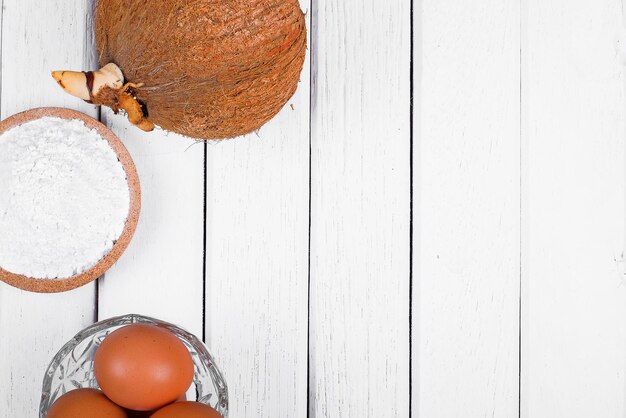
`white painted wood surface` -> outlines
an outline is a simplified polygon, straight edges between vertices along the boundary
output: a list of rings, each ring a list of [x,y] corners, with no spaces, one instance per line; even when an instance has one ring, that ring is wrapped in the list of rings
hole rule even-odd
[[[410,165],[410,3],[406,1],[347,0],[339,2],[318,1],[314,14],[313,44],[314,76],[311,141],[311,191],[310,342],[309,417],[394,417],[405,418],[409,415],[409,281]]]
[[[50,70],[90,67],[94,60],[92,44],[89,34],[91,1],[59,2],[42,2],[35,0],[3,0],[2,5],[2,76],[0,106],[2,119],[32,107],[55,106],[75,108],[95,117],[97,113],[94,107],[73,99],[62,92],[50,76]],[[95,302],[95,283],[64,294],[43,295],[26,292],[1,284],[0,289],[0,417],[5,418],[23,417],[30,418],[37,416],[43,374],[54,353],[79,330],[93,322]]]
[[[138,170],[142,192],[142,206],[139,223],[132,241],[121,259],[99,281],[98,315],[100,320],[129,313],[137,313],[155,317],[177,324],[202,337],[203,329],[203,294],[204,156],[204,145],[158,130],[147,134],[139,131],[127,121],[126,117],[107,110],[103,112],[103,122],[121,138],[131,154]]]
[[[207,143],[206,296],[206,337],[229,384],[230,410],[231,417],[306,417],[307,400],[308,246],[309,202],[309,129],[310,66],[308,52],[297,93],[277,117],[254,134],[228,141]],[[310,12],[310,0],[301,0],[300,5],[305,12]]]
[[[624,52],[623,48],[625,27],[623,4],[617,0],[577,1],[556,0],[552,1],[529,0],[524,4],[523,53],[523,141],[524,153],[522,229],[523,233],[523,287],[522,417],[626,417],[626,296],[624,260],[625,136],[626,98],[624,94]]]
[[[415,15],[416,39],[415,64],[416,96],[414,142],[413,360],[413,412],[417,417],[516,417],[518,413],[518,376],[520,241],[520,59],[520,19],[519,2],[515,0],[493,0],[482,2],[423,0]]]
[[[103,112],[103,121],[121,137],[136,161],[143,192],[141,219],[135,238],[121,260],[97,283],[61,295],[35,295],[0,285],[0,418],[36,416],[42,375],[49,360],[66,340],[94,320],[134,311],[178,323],[206,339],[230,385],[231,417],[420,417],[624,417],[626,413],[626,302],[625,298],[626,100],[626,10],[621,0],[575,1],[556,0],[448,1],[302,0],[310,30],[310,51],[298,92],[277,118],[253,136],[203,145],[158,131],[147,135],[130,127],[123,117]],[[67,106],[98,117],[98,110],[64,94],[49,76],[52,69],[95,67],[90,18],[92,0],[46,2],[3,0],[0,111],[2,117],[36,106]],[[410,118],[410,9],[413,13],[414,118],[411,147]],[[410,158],[414,169],[411,195]]]

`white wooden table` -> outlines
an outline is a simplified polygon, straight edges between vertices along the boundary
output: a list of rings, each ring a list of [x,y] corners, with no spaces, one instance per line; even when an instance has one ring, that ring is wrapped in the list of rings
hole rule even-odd
[[[204,338],[228,380],[232,418],[281,417],[377,418],[526,417],[626,417],[626,211],[626,14],[621,0],[330,0],[300,0],[309,24],[310,49],[298,92],[281,114],[254,136],[203,145],[160,132],[145,134],[129,126],[124,117],[98,110],[64,94],[50,77],[50,70],[95,68],[92,28],[92,0],[2,0],[0,114],[4,117],[37,106],[66,106],[99,117],[121,137],[136,161],[143,192],[143,212],[134,240],[120,262],[98,282],[65,294],[39,296],[0,284],[0,418],[35,418],[44,368],[63,343],[92,321],[130,312],[151,315],[181,325]]]

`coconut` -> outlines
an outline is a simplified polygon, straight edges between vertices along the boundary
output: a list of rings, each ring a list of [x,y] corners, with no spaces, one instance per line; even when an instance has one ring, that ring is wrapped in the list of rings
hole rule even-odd
[[[277,114],[296,90],[305,57],[306,47],[305,19],[297,0],[97,0],[96,39],[101,67],[113,62],[120,68],[127,83],[121,91],[125,92],[124,100],[136,99],[134,106],[143,115],[135,115],[133,122],[148,131],[151,122],[164,129],[199,139],[220,139],[234,137],[255,131]],[[121,97],[106,86],[97,96],[89,93],[91,102],[110,106],[116,111],[127,106],[119,103]],[[90,89],[94,86],[93,76],[85,72]]]

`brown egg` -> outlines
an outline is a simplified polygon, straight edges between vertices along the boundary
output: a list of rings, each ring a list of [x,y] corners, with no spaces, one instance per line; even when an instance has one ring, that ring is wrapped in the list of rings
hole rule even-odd
[[[155,410],[149,411],[136,411],[127,409],[126,411],[128,415],[128,418],[147,418],[151,417],[152,414],[156,412]],[[183,393],[175,402],[183,401],[187,401],[186,393]]]
[[[132,324],[119,329],[107,336],[95,353],[94,362],[94,370],[97,381],[102,390],[111,400],[125,408],[137,411],[151,411],[174,401],[189,388],[193,378],[194,368],[191,356],[184,344],[174,335],[166,329],[152,325],[142,324]]]
[[[94,389],[76,389],[65,394],[58,399],[50,408],[46,416],[48,418],[128,418],[124,409],[114,403],[105,396],[101,391]]]
[[[222,418],[220,414],[216,410],[209,406],[198,402],[184,401],[186,402],[177,402],[160,409],[149,418]]]

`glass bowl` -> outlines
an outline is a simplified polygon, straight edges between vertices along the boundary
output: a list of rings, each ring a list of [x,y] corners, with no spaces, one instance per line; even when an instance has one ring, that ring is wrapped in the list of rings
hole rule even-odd
[[[135,314],[130,314],[105,320],[90,326],[80,332],[57,353],[49,365],[44,377],[41,401],[39,411],[39,418],[45,418],[49,408],[57,399],[67,392],[79,388],[98,388],[93,369],[93,359],[96,350],[106,336],[117,329],[129,324],[152,324],[167,329],[179,338],[190,351],[193,361],[195,370],[193,383],[187,394],[187,399],[197,401],[212,406],[225,418],[228,414],[228,394],[226,382],[217,367],[212,357],[202,342],[192,334],[172,324],[155,319]]]

